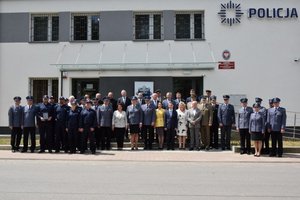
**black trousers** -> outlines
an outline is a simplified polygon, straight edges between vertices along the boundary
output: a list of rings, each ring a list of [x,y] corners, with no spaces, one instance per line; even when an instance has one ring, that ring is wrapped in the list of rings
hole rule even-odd
[[[101,132],[99,127],[98,127],[96,128],[95,129],[95,136],[96,144],[96,148],[99,149],[101,144]]]
[[[24,137],[23,140],[23,146],[24,144],[23,150],[27,151],[28,149],[28,143],[29,133],[30,135],[31,145],[30,150],[33,151],[35,150],[36,146],[36,128],[34,127],[24,127],[23,130]]]
[[[96,150],[95,137],[95,133],[94,131],[90,131],[90,127],[85,127],[83,132],[80,134],[82,134],[81,141],[81,145],[80,149],[81,153],[85,152],[86,149],[87,151],[87,144],[89,140],[89,149],[93,152],[97,151]]]
[[[76,151],[76,149],[78,141],[78,128],[70,128],[69,126],[67,134],[68,138],[68,146],[71,153],[75,153]]]
[[[152,149],[152,145],[154,141],[154,127],[150,125],[143,125],[142,128],[142,133],[144,141],[144,148],[147,149]]]
[[[114,132],[116,137],[117,144],[117,148],[123,148],[124,142],[124,137],[126,132],[125,128],[114,128]]]
[[[230,149],[231,135],[231,131],[232,127],[231,125],[229,126],[224,126],[224,124],[222,128],[221,126],[221,145],[222,149],[225,149],[225,147],[228,149]]]
[[[11,131],[11,146],[12,150],[19,150],[19,148],[22,136],[22,131],[21,127],[13,127]]]
[[[43,151],[47,149],[49,150],[49,151],[53,149],[53,131],[52,123],[48,122],[41,122],[39,125],[40,143],[40,149]]]
[[[219,125],[217,124],[213,124],[210,128],[210,138],[211,146],[214,148],[218,148],[218,141],[219,143],[218,139],[219,135],[218,137],[218,131]]]
[[[246,152],[249,153],[251,152],[251,141],[250,136],[249,129],[239,129],[240,137],[240,144],[241,150],[239,151],[246,153]]]
[[[171,129],[167,129],[166,134],[167,149],[169,150],[170,149],[174,149],[175,137],[176,132],[174,128],[169,128]]]
[[[110,150],[111,146],[111,138],[112,132],[111,127],[102,127],[100,128],[101,134],[101,148],[102,150],[107,149],[105,150]]]
[[[276,154],[280,156],[283,154],[283,146],[282,133],[279,131],[272,131],[271,134],[272,144],[272,148],[271,153],[272,155],[276,155]]]
[[[66,131],[66,128],[64,123],[60,122],[57,121],[55,124],[55,149],[56,151],[60,151],[62,149],[66,151],[68,150],[68,139]]]
[[[264,154],[269,154],[270,152],[270,146],[269,142],[271,134],[271,132],[270,134],[266,128],[265,132],[262,145],[263,145],[262,150],[263,148],[262,152],[266,153]]]

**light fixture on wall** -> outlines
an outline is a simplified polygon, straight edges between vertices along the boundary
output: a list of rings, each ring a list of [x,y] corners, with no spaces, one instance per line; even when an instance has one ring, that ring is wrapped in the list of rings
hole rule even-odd
[[[68,72],[63,72],[62,76],[63,74],[63,78],[67,78],[68,74]]]

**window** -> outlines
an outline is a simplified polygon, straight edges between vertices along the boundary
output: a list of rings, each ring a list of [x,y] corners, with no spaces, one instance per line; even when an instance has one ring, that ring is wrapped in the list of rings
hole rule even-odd
[[[71,38],[72,36],[71,40],[76,41],[86,40],[89,41],[95,40],[99,40],[99,25],[100,15],[98,14],[74,14],[72,15]]]
[[[198,12],[196,13],[177,13],[175,18],[175,28],[176,34],[175,32],[176,38],[177,39],[204,39],[204,30],[203,32],[204,21],[203,16],[204,16],[203,12]]]
[[[137,40],[160,40],[163,38],[162,29],[162,14],[156,13],[136,13],[134,16],[134,38]]]
[[[46,14],[44,15],[32,15],[31,18],[31,41],[36,42],[43,42],[58,41],[59,39],[59,19],[58,15],[50,15]]]

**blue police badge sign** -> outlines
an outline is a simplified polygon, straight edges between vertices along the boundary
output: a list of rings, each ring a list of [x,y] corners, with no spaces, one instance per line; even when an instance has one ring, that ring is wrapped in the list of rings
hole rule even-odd
[[[222,54],[223,59],[225,60],[229,60],[231,55],[230,51],[228,50],[224,50]]]
[[[234,24],[241,23],[241,18],[244,13],[241,10],[241,5],[236,3],[232,3],[232,1],[228,1],[230,2],[228,3],[221,4],[221,8],[219,13],[218,11],[218,15],[219,15],[221,19],[221,23],[223,24],[227,24],[231,26]],[[229,12],[233,12],[233,16],[229,16]]]

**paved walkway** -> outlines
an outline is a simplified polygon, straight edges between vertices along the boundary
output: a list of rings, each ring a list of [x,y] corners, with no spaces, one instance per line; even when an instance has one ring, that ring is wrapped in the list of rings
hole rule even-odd
[[[42,154],[34,153],[12,153],[11,151],[3,150],[0,153],[0,160],[50,160],[73,161],[126,161],[149,162],[217,162],[223,162],[242,163],[246,162],[279,163],[300,163],[300,154],[284,154],[282,158],[263,156],[259,157],[255,157],[252,155],[242,155],[235,153],[231,151],[212,151],[208,152],[200,151],[201,152],[195,151],[192,152],[188,151],[143,151],[145,150],[133,151],[126,150],[120,151],[98,151],[96,155],[87,154],[83,155],[79,154],[67,154],[61,153],[57,154],[53,153],[52,154],[46,153]]]

